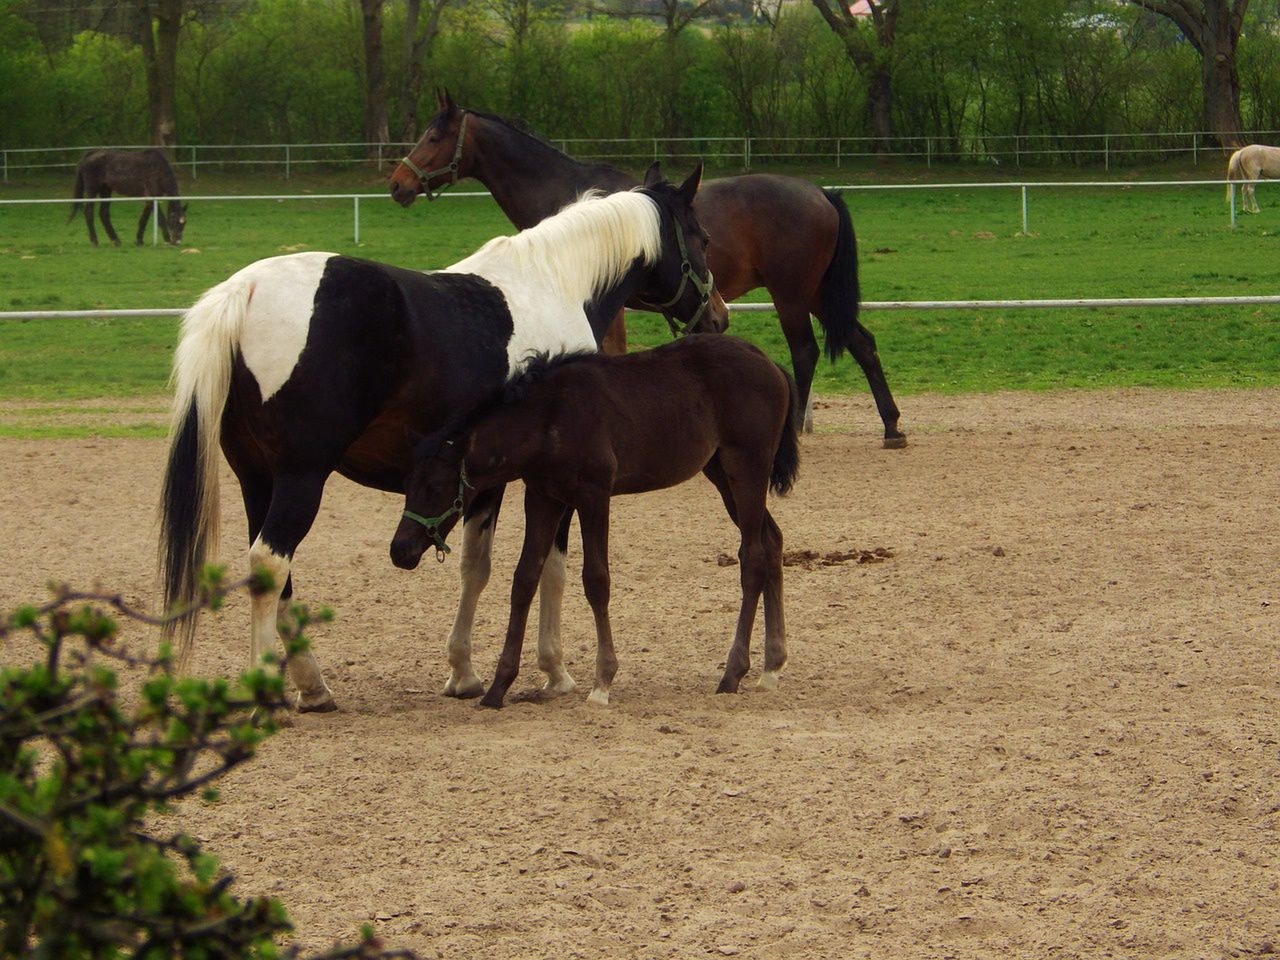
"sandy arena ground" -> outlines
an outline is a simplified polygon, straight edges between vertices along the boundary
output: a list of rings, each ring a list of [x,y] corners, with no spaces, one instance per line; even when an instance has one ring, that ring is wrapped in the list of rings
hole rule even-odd
[[[737,540],[709,483],[614,502],[612,610],[621,666],[610,709],[585,704],[595,642],[579,588],[566,595],[566,653],[581,690],[553,704],[516,703],[498,714],[442,697],[444,640],[457,596],[457,560],[402,573],[386,557],[400,503],[335,477],[317,525],[296,558],[301,599],[335,606],[340,618],[314,635],[341,712],[300,717],[224,783],[219,805],[186,804],[177,817],[237,874],[240,893],[273,893],[286,901],[305,946],[320,948],[371,921],[387,941],[432,957],[652,957],[833,958],[1246,957],[1280,950],[1280,391],[1116,392],[904,398],[907,450],[881,451],[869,399],[825,403],[794,494],[772,506],[792,550],[891,552],[882,562],[787,567],[786,594],[791,660],[779,692],[713,695],[738,606],[738,567],[717,564]],[[49,577],[109,585],[142,602],[152,596],[153,516],[165,445],[141,440],[30,442],[0,440],[0,599],[7,607],[40,596]],[[476,666],[488,672],[497,654],[521,524],[513,495],[500,528],[494,577],[478,623]],[[246,653],[248,603],[241,597],[205,626],[197,662],[202,671],[237,671]],[[243,563],[244,522],[234,482],[224,482],[227,556]],[[536,684],[531,634],[517,691]]]

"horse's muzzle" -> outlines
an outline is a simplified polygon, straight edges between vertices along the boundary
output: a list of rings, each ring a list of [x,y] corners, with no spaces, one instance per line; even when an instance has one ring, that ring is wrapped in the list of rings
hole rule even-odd
[[[420,192],[416,184],[412,186],[403,185],[393,174],[393,178],[390,182],[390,193],[393,200],[404,208],[410,207],[415,201]]]

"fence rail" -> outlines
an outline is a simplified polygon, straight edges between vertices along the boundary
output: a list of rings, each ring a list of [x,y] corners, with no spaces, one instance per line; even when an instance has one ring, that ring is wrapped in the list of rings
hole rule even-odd
[[[948,183],[847,184],[828,186],[827,189],[842,191],[1002,189],[1018,191],[1020,196],[1021,231],[1024,235],[1030,233],[1029,193],[1032,189],[1121,188],[1198,187],[1203,186],[1230,187],[1229,208],[1230,225],[1234,230],[1237,219],[1235,187],[1247,181],[1210,179],[1204,180],[968,182]],[[184,197],[160,197],[146,198],[153,206],[152,229],[152,245],[158,244],[159,203],[180,198],[185,202],[350,200],[353,204],[353,242],[360,243],[360,203],[362,199],[387,200],[386,193],[327,193],[320,194],[236,195],[188,195]],[[0,207],[27,205],[64,204],[76,202],[65,198],[32,198],[0,199]],[[441,194],[446,199],[462,199],[492,196],[486,191],[458,191]],[[115,196],[110,198],[99,199],[94,202],[138,202],[139,198]]]
[[[1076,298],[1035,300],[867,301],[860,304],[860,309],[872,311],[921,311],[1007,309],[1085,309],[1216,306],[1280,305],[1280,295],[1248,296],[1163,297],[1131,298]],[[18,311],[0,312],[0,320],[100,319],[146,317],[176,317],[185,314],[185,308],[156,308],[152,309],[110,309],[47,311]],[[731,312],[773,312],[775,304],[766,303],[731,303],[726,305]]]
[[[985,162],[1020,167],[1051,163],[1112,167],[1188,156],[1196,163],[1202,153],[1222,155],[1215,133],[1200,131],[1162,133],[1024,134],[892,137],[886,149],[873,137],[761,137],[749,135],[692,137],[589,138],[553,138],[554,145],[580,160],[629,162],[633,161],[702,159],[723,165],[739,164],[746,170],[759,163],[816,162],[843,165],[846,161],[885,156],[926,162]],[[201,169],[223,169],[249,166],[281,169],[288,178],[295,167],[318,166],[340,167],[394,162],[413,144],[401,142],[378,143],[357,141],[312,143],[180,144],[173,148],[174,161],[197,179]],[[0,148],[0,167],[5,183],[15,171],[74,169],[81,155],[96,146]],[[1241,134],[1248,142],[1279,142],[1280,130],[1252,130]],[[136,144],[109,147],[115,149],[141,149],[152,145]]]

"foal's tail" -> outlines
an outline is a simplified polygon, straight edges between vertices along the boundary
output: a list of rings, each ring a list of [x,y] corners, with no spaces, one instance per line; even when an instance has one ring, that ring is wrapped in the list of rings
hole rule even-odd
[[[80,200],[85,196],[83,168],[79,167],[77,168],[74,192],[74,200],[67,223],[71,223],[74,219],[81,208]]]
[[[838,221],[835,251],[821,281],[820,287],[822,314],[819,320],[825,331],[824,350],[829,359],[834,361],[854,344],[859,329],[858,312],[860,301],[857,248],[856,240],[849,211],[840,194],[834,191],[823,191],[825,196],[837,213]]]
[[[206,292],[184,315],[171,380],[175,388],[169,450],[160,507],[160,539],[158,557],[165,612],[171,613],[185,608],[199,599],[201,570],[217,544],[219,519],[218,460],[220,425],[230,384],[234,354],[241,336],[253,286],[246,280],[234,276]],[[194,614],[168,625],[163,638],[176,642],[179,666],[186,666],[197,625]]]
[[[770,478],[770,487],[779,495],[785,495],[790,491],[798,475],[799,463],[799,454],[798,433],[800,429],[803,410],[800,400],[797,384],[791,374],[780,366],[778,368],[786,380],[788,391],[788,400],[787,411],[777,449],[775,453]]]
[[[1243,148],[1233,152],[1229,160],[1227,172],[1227,179],[1230,181],[1245,179],[1241,167],[1241,155]],[[1233,196],[1233,184],[1229,182],[1226,186],[1226,202],[1230,203]]]

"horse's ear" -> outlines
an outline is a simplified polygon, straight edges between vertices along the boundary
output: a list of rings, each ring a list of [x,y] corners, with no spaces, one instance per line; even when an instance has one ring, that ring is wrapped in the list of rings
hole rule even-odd
[[[443,93],[443,99],[441,104],[441,108],[446,111],[451,118],[459,109],[446,87]]]
[[[704,168],[704,163],[700,160],[694,170],[679,188],[678,192],[688,203],[692,203],[698,191],[702,177]]]
[[[647,188],[652,187],[662,182],[663,178],[661,172],[660,161],[654,160],[646,171],[643,180],[643,186]]]
[[[446,95],[438,85],[435,89],[437,100],[438,110],[442,111],[446,109],[447,105]]]

